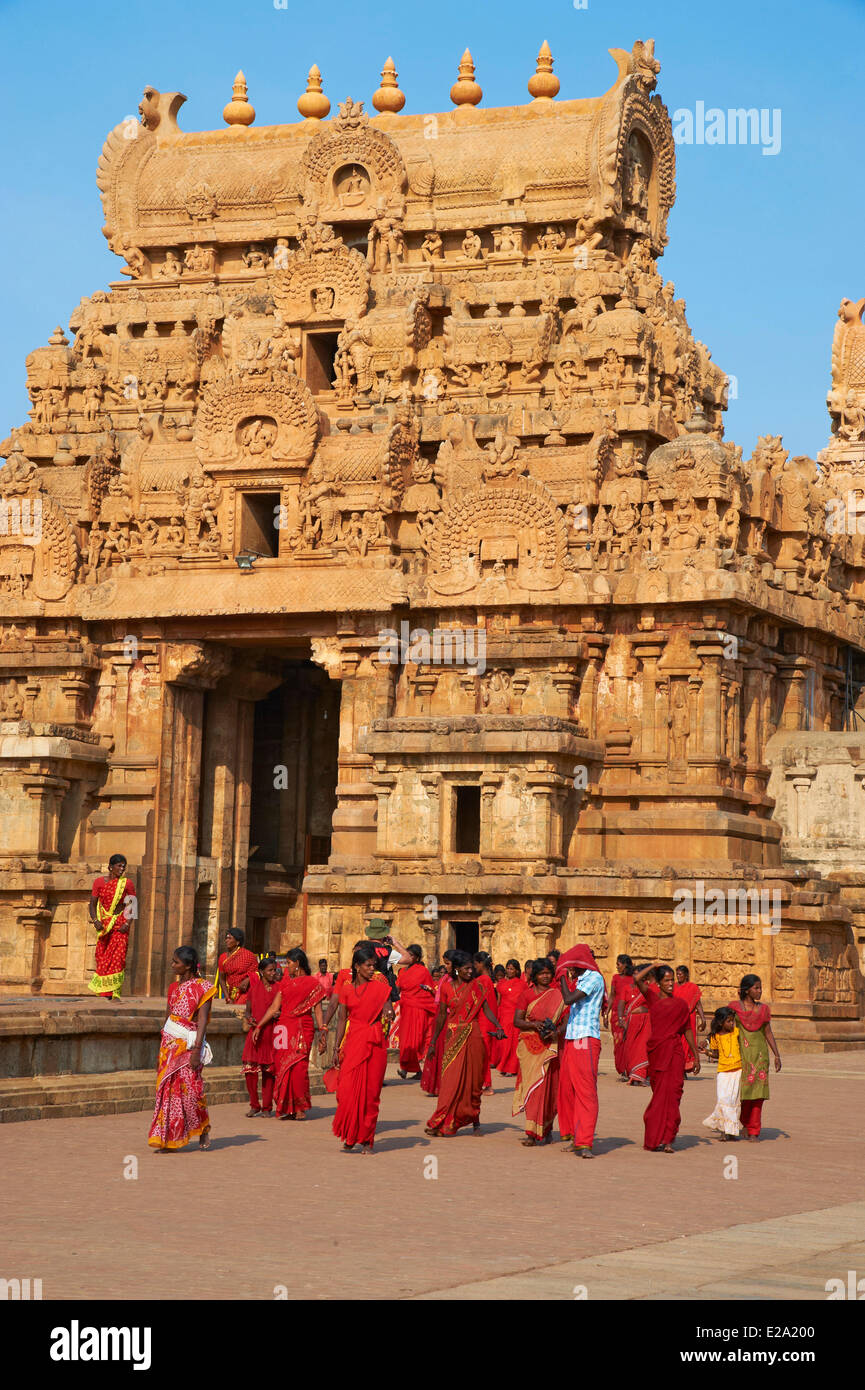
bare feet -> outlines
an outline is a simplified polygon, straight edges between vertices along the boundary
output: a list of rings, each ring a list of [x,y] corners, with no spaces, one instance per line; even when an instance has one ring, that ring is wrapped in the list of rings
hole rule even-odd
[[[199,1150],[204,1151],[208,1150],[211,1146],[210,1130],[209,1128],[203,1131],[199,1139]]]
[[[574,1153],[579,1157],[585,1159],[592,1159],[594,1156],[591,1148],[584,1146],[574,1146]]]
[[[536,1146],[539,1142],[535,1136],[527,1135],[520,1141],[523,1146],[530,1147]]]
[[[349,1153],[354,1151],[355,1145],[343,1143],[341,1152]]]
[[[473,1135],[478,1136],[482,1135],[482,1132],[479,1121],[475,1121],[473,1124]]]
[[[429,1127],[425,1127],[423,1132],[427,1135],[431,1137],[435,1137],[439,1132],[437,1128]]]

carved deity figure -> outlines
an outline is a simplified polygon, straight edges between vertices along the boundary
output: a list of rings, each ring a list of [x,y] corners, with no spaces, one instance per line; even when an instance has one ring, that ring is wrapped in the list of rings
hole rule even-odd
[[[681,499],[676,503],[667,536],[668,545],[671,550],[678,551],[692,550],[697,548],[700,538],[700,529],[697,517],[695,501],[691,498]]]
[[[371,369],[371,331],[367,325],[353,317],[345,319],[343,331],[339,334],[334,362],[335,375],[341,394],[347,397],[352,394],[352,378],[357,396],[366,396],[375,389],[375,376]]]
[[[481,237],[471,229],[468,229],[461,244],[463,254],[466,259],[473,260],[480,258],[482,249]]]
[[[687,762],[688,739],[691,731],[687,688],[680,682],[676,682],[672,692],[672,705],[668,719],[670,734],[670,762],[679,764]]]
[[[187,270],[194,273],[203,274],[211,274],[215,272],[216,264],[214,247],[197,244],[185,250],[184,263]]]
[[[543,233],[539,234],[537,242],[538,249],[542,252],[548,254],[564,250],[567,244],[567,237],[564,228],[548,225]]]
[[[430,263],[441,260],[444,258],[443,241],[441,236],[438,232],[434,231],[425,235],[421,248],[421,254],[424,261]]]
[[[165,260],[159,267],[157,273],[160,278],[180,278],[184,270],[184,265],[176,251],[172,250],[167,250]]]
[[[405,255],[405,244],[400,219],[392,214],[380,212],[371,224],[368,239],[367,263],[371,271],[379,272],[397,272]]]

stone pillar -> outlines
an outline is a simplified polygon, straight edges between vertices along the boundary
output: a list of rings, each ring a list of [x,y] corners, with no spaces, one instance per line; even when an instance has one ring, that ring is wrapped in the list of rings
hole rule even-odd
[[[137,930],[133,935],[132,993],[151,995],[165,992],[168,960],[177,945],[191,942],[194,931],[194,905],[198,880],[197,863],[204,690],[212,687],[230,666],[231,653],[209,644],[193,643],[163,644],[161,651],[162,709],[159,765],[153,815],[143,867]]]
[[[312,660],[324,667],[330,677],[341,681],[337,806],[333,816],[331,865],[344,866],[371,860],[376,852],[376,824],[379,792],[372,780],[373,760],[362,748],[363,732],[372,721],[390,715],[393,696],[393,667],[375,659],[379,646],[378,639],[345,635],[313,641]]]

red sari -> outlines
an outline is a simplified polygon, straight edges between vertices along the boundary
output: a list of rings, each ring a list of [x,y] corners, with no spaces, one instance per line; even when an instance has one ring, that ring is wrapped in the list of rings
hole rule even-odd
[[[157,1076],[156,1104],[147,1142],[153,1148],[175,1150],[184,1147],[190,1139],[201,1135],[210,1128],[201,1070],[193,1071],[189,1064],[189,1055],[195,1039],[197,1028],[195,1017],[200,1006],[215,995],[217,987],[204,979],[196,978],[170,984],[167,996],[169,1014],[161,1036]],[[173,1032],[166,1031],[171,1025]]]
[[[333,1121],[333,1133],[350,1147],[358,1143],[373,1145],[387,1060],[387,1045],[382,1024],[382,1013],[390,997],[390,984],[378,971],[369,981],[353,984],[350,980],[341,985],[340,1000],[349,1015],[341,1049],[336,1093],[337,1105]]]
[[[427,1126],[449,1138],[469,1124],[478,1125],[485,1070],[488,1066],[488,1057],[480,1022],[486,992],[482,982],[487,977],[483,976],[467,982],[446,980],[443,985],[441,997],[446,1006],[446,1021],[442,1033],[445,1037],[439,1093],[439,1104]]]
[[[245,1005],[249,989],[241,991],[240,985],[246,976],[250,982],[258,975],[258,958],[244,947],[238,947],[235,951],[222,953],[218,958],[218,981],[224,998],[233,1005]]]
[[[689,981],[683,985],[675,984],[674,989],[674,996],[684,1000],[689,1010],[690,1018],[690,1025],[696,1041],[697,1031],[696,1004],[702,999],[702,993],[700,989],[695,983]],[[694,1066],[694,1057],[688,1044],[683,1035],[682,1044],[686,1072],[692,1071]]]
[[[646,1000],[652,1033],[648,1043],[648,1065],[653,1096],[644,1113],[644,1149],[655,1150],[674,1141],[681,1123],[680,1104],[684,1088],[685,1062],[680,1039],[689,1025],[689,1012],[684,999],[663,995],[656,987],[650,986]]]
[[[491,1067],[498,1055],[498,1039],[491,1038],[490,1034],[497,1026],[497,1022],[491,1021],[482,1010],[478,1020],[483,1039],[485,1054],[483,1090],[491,1089],[492,1085]],[[498,998],[494,984],[488,975],[482,973],[475,978],[480,985],[485,1000],[496,1019],[498,1018]]]
[[[620,988],[622,996],[626,1001],[624,1009],[626,1029],[622,1045],[621,1058],[624,1072],[632,1082],[644,1082],[647,1078],[649,1070],[649,1055],[648,1050],[651,1034],[651,1025],[649,1013],[646,1003],[637,986],[630,982],[630,991],[626,994],[627,986]]]
[[[90,991],[108,998],[120,996],[124,978],[129,939],[128,927],[122,931],[127,921],[126,898],[136,898],[134,885],[128,877],[122,876],[116,879],[96,878],[92,888],[92,898],[96,900],[96,915],[99,923],[97,944],[95,951],[95,972],[88,985]]]
[[[611,983],[609,1009],[609,1025],[614,1044],[614,1063],[616,1072],[620,1076],[627,1074],[627,1068],[624,1061],[625,1051],[625,1035],[618,1019],[618,1005],[620,996],[626,1004],[631,996],[631,991],[628,987],[634,988],[631,976],[613,974]]]
[[[274,1091],[277,1115],[287,1114],[292,1116],[306,1112],[311,1106],[308,1065],[314,1034],[313,1007],[327,997],[325,991],[313,976],[300,974],[292,978],[285,974],[276,987],[282,996],[281,1012],[273,1034],[276,1078]]]
[[[439,1092],[445,1035],[444,1027],[439,1034],[434,1052],[426,1060],[424,1064],[421,1081],[421,1090],[430,1095],[437,1096]],[[443,977],[437,986],[434,1000],[436,1013],[441,999],[441,994],[445,980],[450,977]],[[433,1026],[435,1021],[435,1012],[433,1018]]]
[[[557,1110],[559,1072],[560,1066],[558,1034],[554,1033],[550,1041],[545,1043],[537,1032],[519,1030],[516,1052],[518,1069],[512,1112],[514,1116],[525,1111],[525,1135],[543,1141],[551,1133]],[[557,1025],[565,1007],[559,986],[551,986],[545,990],[533,985],[523,986],[515,1008],[524,1010],[527,1018],[536,1022],[546,1017]]]
[[[254,1030],[259,1020],[263,1017],[279,990],[279,981],[268,986],[257,973],[251,980],[248,1000],[253,1026],[247,1034],[242,1055],[242,1067],[250,1101],[250,1107],[257,1112],[261,1109],[267,1113],[271,1112],[274,1083],[274,1055],[273,1036],[275,1020],[271,1020],[262,1028],[258,1043],[254,1043]],[[261,1073],[261,1105],[258,1098],[258,1082]]]
[[[399,1067],[407,1073],[420,1073],[424,1064],[423,1060],[429,1048],[436,1008],[434,983],[428,968],[419,962],[401,969],[397,979],[397,987],[400,993],[399,1038]]]
[[[500,1027],[505,1031],[506,1037],[500,1044],[497,1069],[501,1075],[516,1075],[518,1071],[518,1045],[522,1034],[514,1027],[514,1016],[518,1007],[523,1007],[520,1001],[527,989],[521,978],[512,980],[505,978],[497,987],[499,1002],[498,1014]]]

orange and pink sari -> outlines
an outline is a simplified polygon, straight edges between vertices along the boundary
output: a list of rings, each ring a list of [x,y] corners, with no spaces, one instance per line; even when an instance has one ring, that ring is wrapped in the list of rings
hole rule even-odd
[[[535,1031],[520,1031],[517,1044],[517,1076],[512,1111],[514,1117],[524,1111],[526,1136],[543,1141],[550,1135],[557,1111],[559,1071],[559,1056],[557,1031],[546,1041]],[[546,1019],[557,1026],[565,1007],[559,987],[542,989],[530,984],[516,1002],[516,1008],[524,1010],[527,1019],[536,1022]]]
[[[162,1032],[158,1063],[156,1103],[147,1143],[154,1148],[175,1150],[186,1146],[190,1139],[201,1135],[210,1128],[203,1083],[202,1070],[193,1071],[189,1064],[189,1054],[194,1044],[197,1031],[195,1016],[200,1006],[215,995],[217,986],[204,979],[197,978],[174,983],[169,987],[167,999],[169,1014]]]

